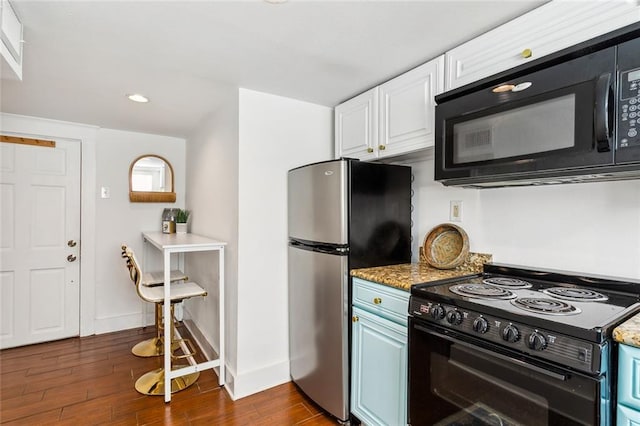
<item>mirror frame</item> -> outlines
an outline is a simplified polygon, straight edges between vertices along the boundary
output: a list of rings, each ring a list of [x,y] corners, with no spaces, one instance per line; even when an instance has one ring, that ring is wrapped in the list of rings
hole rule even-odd
[[[129,176],[129,198],[131,202],[170,202],[172,203],[176,201],[176,196],[174,182],[174,172],[170,162],[161,156],[154,154],[146,154],[136,158],[130,165]],[[146,158],[147,157],[153,157],[162,160],[168,167],[171,174],[171,192],[135,191],[133,191],[132,182],[133,169],[136,163],[141,159]]]

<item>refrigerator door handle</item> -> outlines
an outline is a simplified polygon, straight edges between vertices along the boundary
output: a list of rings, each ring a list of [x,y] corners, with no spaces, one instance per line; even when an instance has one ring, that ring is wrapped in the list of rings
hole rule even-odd
[[[333,255],[346,256],[349,254],[349,246],[339,246],[323,244],[319,243],[313,244],[306,244],[292,238],[289,242],[289,246],[295,248],[309,251],[316,252]]]

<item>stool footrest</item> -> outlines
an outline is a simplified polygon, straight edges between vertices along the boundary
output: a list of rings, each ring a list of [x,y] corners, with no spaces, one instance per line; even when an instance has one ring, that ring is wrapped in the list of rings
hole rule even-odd
[[[188,339],[177,339],[172,341],[172,343],[179,343],[184,353],[185,354],[179,355],[171,354],[171,358],[174,360],[190,358],[196,355],[197,351],[195,347],[192,342]]]

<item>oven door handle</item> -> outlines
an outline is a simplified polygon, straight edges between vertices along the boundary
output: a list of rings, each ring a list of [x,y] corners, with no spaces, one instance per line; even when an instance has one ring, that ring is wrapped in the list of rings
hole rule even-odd
[[[557,380],[563,381],[567,381],[567,376],[533,365],[531,365],[523,361],[495,352],[483,348],[461,340],[445,335],[438,333],[419,325],[413,325],[419,330],[435,337],[447,340],[454,343],[462,345],[489,356],[497,358],[516,365],[523,368],[548,376]]]

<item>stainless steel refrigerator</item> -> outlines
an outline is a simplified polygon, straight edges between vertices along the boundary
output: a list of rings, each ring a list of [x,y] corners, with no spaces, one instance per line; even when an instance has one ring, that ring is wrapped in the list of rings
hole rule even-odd
[[[361,162],[350,158],[312,164],[290,170],[288,174],[288,228],[289,236],[288,259],[290,371],[293,380],[303,392],[329,413],[343,421],[349,419],[349,383],[351,300],[350,269],[410,262],[411,216],[411,171],[410,167]]]

